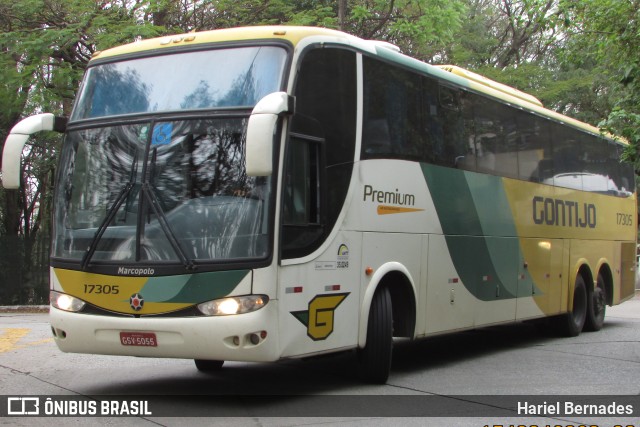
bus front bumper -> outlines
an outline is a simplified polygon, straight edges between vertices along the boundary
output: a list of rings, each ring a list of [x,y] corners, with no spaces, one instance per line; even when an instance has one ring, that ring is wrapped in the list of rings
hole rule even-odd
[[[68,312],[50,307],[50,321],[55,341],[62,352],[114,355],[123,355],[162,358],[177,358],[266,362],[279,360],[277,300],[271,300],[266,306],[256,312],[228,316],[151,318],[115,317]]]

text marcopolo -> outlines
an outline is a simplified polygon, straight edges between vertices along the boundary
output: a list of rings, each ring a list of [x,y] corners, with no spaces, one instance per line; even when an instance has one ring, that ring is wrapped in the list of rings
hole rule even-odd
[[[153,268],[135,268],[119,267],[118,270],[118,274],[121,275],[147,276],[154,275],[155,271]]]

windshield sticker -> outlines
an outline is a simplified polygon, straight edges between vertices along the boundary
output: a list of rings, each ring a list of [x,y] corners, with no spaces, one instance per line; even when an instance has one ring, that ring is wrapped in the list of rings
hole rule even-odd
[[[344,244],[341,244],[338,250],[337,257],[337,268],[341,269],[344,268],[349,268],[349,251],[348,247]]]
[[[337,261],[315,261],[315,270],[330,270],[345,269],[349,268],[349,247],[345,244],[341,244],[338,249],[337,254]]]
[[[152,146],[161,145],[167,145],[171,143],[171,137],[173,129],[173,123],[159,123],[154,126],[152,141]]]

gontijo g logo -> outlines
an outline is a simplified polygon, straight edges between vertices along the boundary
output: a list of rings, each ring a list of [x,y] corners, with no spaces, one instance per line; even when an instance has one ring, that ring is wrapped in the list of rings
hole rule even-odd
[[[334,315],[336,309],[350,293],[317,295],[308,303],[308,310],[291,312],[292,315],[307,327],[307,335],[315,341],[324,340],[333,332],[334,326]]]

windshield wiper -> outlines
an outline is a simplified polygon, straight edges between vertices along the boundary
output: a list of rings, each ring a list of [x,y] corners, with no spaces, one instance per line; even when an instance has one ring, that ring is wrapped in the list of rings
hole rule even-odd
[[[133,158],[129,179],[124,188],[121,190],[116,199],[107,212],[107,214],[99,226],[93,238],[89,247],[83,257],[81,265],[82,270],[86,270],[89,263],[97,248],[97,246],[107,228],[115,216],[123,202],[126,200],[134,186],[137,173],[137,166],[138,152],[136,151]]]
[[[144,183],[141,190],[146,200],[149,204],[158,221],[159,224],[174,251],[178,256],[185,267],[186,270],[193,270],[195,267],[192,260],[188,259],[184,251],[180,245],[173,231],[168,222],[165,214],[158,199],[149,183]]]

